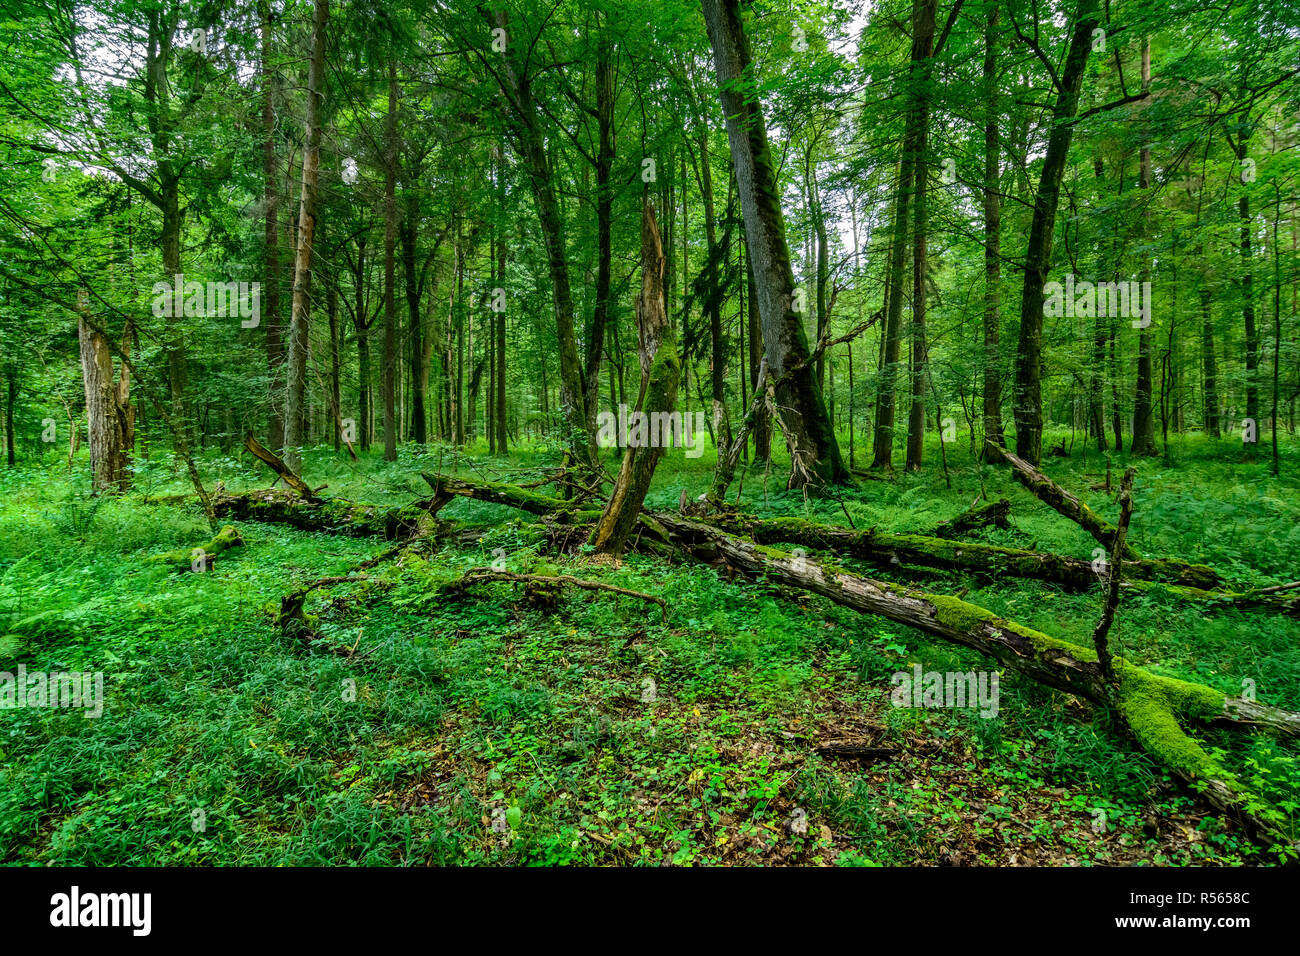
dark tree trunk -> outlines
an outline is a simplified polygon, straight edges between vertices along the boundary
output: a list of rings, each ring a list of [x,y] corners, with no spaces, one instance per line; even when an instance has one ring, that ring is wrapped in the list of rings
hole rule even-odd
[[[930,74],[929,61],[933,54],[936,8],[936,0],[918,0],[915,9],[913,33],[920,62],[919,84],[913,107],[916,117],[915,156],[913,170],[913,283],[911,349],[911,401],[905,466],[907,470],[920,470],[923,460],[925,417],[925,393],[927,370],[926,314],[927,310],[926,280],[928,231],[927,196],[927,154],[930,98],[927,91]]]
[[[760,105],[752,93],[753,74],[748,39],[744,31],[738,0],[703,0],[704,15],[714,53],[721,99],[727,126],[757,292],[767,361],[776,389],[780,423],[792,456],[790,487],[849,481],[849,473],[842,460],[813,367],[801,316],[793,310],[794,279],[785,235],[774,167]],[[749,95],[738,88],[738,84],[750,84]]]
[[[1134,412],[1134,427],[1130,450],[1133,455],[1150,457],[1158,454],[1154,435],[1152,334],[1149,327],[1150,315],[1142,317],[1139,333],[1138,356]],[[1144,140],[1139,157],[1139,189],[1150,189],[1151,169],[1151,152],[1144,133]],[[1144,38],[1141,55],[1141,77],[1143,93],[1148,92],[1150,84],[1150,38]],[[1150,257],[1144,253],[1141,278],[1144,283],[1150,280]],[[1149,222],[1149,203],[1144,214],[1144,234]],[[1150,301],[1146,304],[1149,312]]]
[[[531,86],[532,77],[512,59],[514,49],[527,47],[520,41],[509,41],[503,56],[505,81],[502,88],[512,109],[516,146],[532,187],[550,275],[557,334],[560,370],[560,405],[566,432],[565,441],[579,462],[594,462],[595,441],[588,428],[583,377],[575,332],[575,313],[562,217]],[[504,10],[496,14],[496,23],[500,29],[508,29],[508,18]]]
[[[595,168],[597,228],[597,270],[593,319],[587,341],[585,365],[585,410],[588,433],[594,433],[597,412],[601,364],[604,355],[606,328],[609,316],[612,279],[612,209],[613,199],[612,170],[616,154],[614,119],[615,102],[613,51],[612,37],[607,30],[602,36],[597,55],[596,80],[598,139]]]
[[[1070,121],[1075,116],[1086,65],[1093,41],[1093,31],[1099,23],[1098,0],[1079,0],[1074,28],[1061,76],[1052,124],[1035,201],[1026,255],[1019,339],[1017,354],[1014,410],[1017,454],[1035,465],[1040,461],[1043,424],[1041,389],[1042,366],[1043,290],[1051,264],[1054,228],[1062,180],[1074,128]]]
[[[745,257],[746,295],[748,302],[748,325],[750,381],[757,383],[763,359],[763,344],[758,306],[757,292],[752,271],[752,261],[746,251]],[[757,409],[752,433],[754,446],[754,462],[767,462],[770,457],[771,423],[765,404]],[[745,250],[749,245],[745,242]]]
[[[412,431],[415,441],[422,445],[427,443],[427,418],[425,405],[427,378],[425,361],[423,327],[420,309],[420,281],[417,272],[417,249],[419,206],[418,196],[412,190],[406,197],[405,213],[402,229],[402,242],[412,368],[411,373],[411,398]]]
[[[386,462],[397,460],[396,367],[397,360],[395,284],[395,253],[397,222],[396,198],[397,158],[396,114],[398,103],[398,91],[395,61],[390,60],[388,70],[388,96],[384,135],[385,192],[384,197],[384,230],[383,351],[381,362],[381,386],[383,405],[384,449],[383,457]]]

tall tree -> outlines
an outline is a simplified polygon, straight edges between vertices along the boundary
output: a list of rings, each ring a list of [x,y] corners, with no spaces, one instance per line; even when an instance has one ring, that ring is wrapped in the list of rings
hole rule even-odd
[[[768,367],[776,386],[777,416],[791,454],[790,488],[823,483],[843,483],[849,480],[816,378],[801,317],[794,307],[794,278],[787,246],[775,172],[767,139],[766,126],[756,92],[750,48],[737,0],[702,0],[705,20],[714,54],[720,95],[726,121],[756,289]]]
[[[329,0],[314,0],[310,58],[308,72],[308,99],[305,122],[305,144],[302,166],[302,174],[287,363],[287,399],[285,405],[285,463],[294,471],[301,471],[300,448],[305,444],[304,423],[307,378],[306,371],[309,349],[310,297],[313,244],[317,221],[317,198],[320,154],[322,105],[324,97],[324,57],[329,16]]]
[[[1076,114],[1086,67],[1099,23],[1099,0],[1079,0],[1069,45],[1056,87],[1057,97],[1052,114],[1052,124],[1036,193],[1025,260],[1017,355],[1014,410],[1017,455],[1035,465],[1040,462],[1043,425],[1042,394],[1042,338],[1046,276],[1051,268],[1054,231],[1062,181],[1075,126],[1072,121]]]

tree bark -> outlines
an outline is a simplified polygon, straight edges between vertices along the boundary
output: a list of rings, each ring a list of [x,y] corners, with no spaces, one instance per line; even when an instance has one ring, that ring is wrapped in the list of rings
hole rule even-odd
[[[303,425],[306,400],[306,370],[309,342],[311,268],[316,221],[317,190],[321,136],[321,111],[324,92],[324,53],[329,12],[329,0],[315,0],[308,80],[308,102],[305,125],[305,146],[302,167],[302,175],[288,352],[287,397],[285,408],[285,460],[295,472],[301,469],[300,449],[304,443]]]
[[[272,14],[268,0],[262,0],[261,44],[263,111],[263,197],[265,224],[264,237],[264,281],[266,293],[261,312],[265,324],[269,401],[267,440],[270,448],[281,448],[285,443],[284,422],[279,410],[285,352],[280,304],[279,207],[280,202],[275,145],[274,89],[270,62]]]
[[[1016,382],[1014,410],[1017,454],[1031,464],[1040,463],[1043,422],[1041,390],[1042,364],[1042,337],[1044,310],[1043,289],[1051,266],[1054,228],[1062,181],[1074,128],[1072,121],[1076,113],[1085,69],[1093,41],[1093,31],[1099,23],[1098,0],[1079,0],[1073,31],[1052,116],[1052,125],[1035,200],[1025,261],[1025,277],[1022,294],[1020,330],[1016,364]]]
[[[126,409],[119,403],[118,392],[114,378],[113,357],[106,337],[90,327],[83,316],[79,317],[78,332],[87,414],[92,476],[92,491],[96,494],[125,492],[129,487],[128,458],[124,449]]]
[[[918,87],[914,90],[915,132],[915,156],[913,170],[913,284],[911,338],[911,395],[905,468],[910,471],[919,470],[923,463],[928,352],[926,332],[927,294],[926,282],[928,235],[928,213],[927,206],[928,166],[927,153],[930,98],[928,89],[935,28],[937,0],[917,0],[913,24],[915,54],[919,56]]]
[[[1144,327],[1139,329],[1138,358],[1134,412],[1134,429],[1130,447],[1131,455],[1151,457],[1158,454],[1154,433],[1152,341],[1150,328],[1145,326],[1149,316],[1143,318]],[[1151,172],[1151,154],[1149,144],[1146,140],[1148,134],[1144,131],[1144,138],[1139,157],[1139,189],[1146,190],[1150,188]],[[1150,85],[1150,37],[1144,37],[1141,54],[1141,71],[1142,93],[1148,93]],[[1143,254],[1141,281],[1150,281],[1150,255]],[[1149,230],[1150,211],[1148,203],[1143,215],[1144,233]]]
[[[1001,266],[1000,227],[1001,218],[1000,183],[999,107],[997,53],[999,10],[995,3],[990,8],[985,34],[985,55],[983,63],[983,79],[985,86],[985,151],[983,204],[985,283],[983,322],[983,426],[985,438],[1005,448],[1001,408],[1000,327],[1000,272]]]
[[[397,158],[396,116],[398,103],[398,90],[395,60],[390,60],[388,67],[388,94],[384,133],[385,194],[384,199],[384,232],[383,351],[381,361],[381,388],[383,405],[384,448],[383,457],[384,461],[396,461],[398,430],[396,407],[397,345],[396,340],[395,253],[397,222],[396,200]]]
[[[641,393],[643,397],[636,408],[648,417],[674,411],[680,375],[680,362],[677,352],[675,331],[666,313],[663,284],[665,258],[653,209],[647,196],[643,204],[641,247],[642,286],[636,309],[643,373]],[[660,433],[658,442],[652,426],[649,447],[626,446],[618,477],[606,507],[589,540],[598,554],[620,555],[624,549],[629,535],[636,524],[667,436]]]
[[[504,71],[502,87],[510,106],[516,146],[533,192],[552,285],[552,300],[556,324],[560,369],[560,406],[566,431],[565,442],[577,460],[595,464],[595,437],[589,430],[582,370],[575,332],[575,314],[563,221],[532,91],[532,77],[516,59],[514,51],[522,42],[509,38],[503,55]],[[498,28],[508,29],[508,16],[504,10],[497,12],[495,21]]]
[[[777,389],[778,418],[791,452],[790,488],[849,481],[815,376],[815,368],[807,363],[810,354],[800,314],[793,310],[794,283],[775,174],[760,106],[753,92],[753,72],[748,39],[744,31],[738,0],[702,0],[705,20],[714,54],[721,99],[727,126],[759,304],[767,362]],[[786,369],[802,365],[794,375],[786,376]],[[741,83],[750,87],[747,92],[737,88]]]

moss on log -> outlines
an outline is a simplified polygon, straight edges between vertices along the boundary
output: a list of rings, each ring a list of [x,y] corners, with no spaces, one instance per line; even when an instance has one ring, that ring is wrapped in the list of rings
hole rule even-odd
[[[714,520],[719,526],[748,533],[761,543],[790,543],[812,548],[831,550],[882,566],[910,565],[1007,575],[1048,581],[1077,589],[1087,589],[1101,580],[1088,559],[922,535],[899,534],[870,529],[858,531],[791,518],[753,519],[722,517]],[[1210,591],[1222,583],[1221,576],[1211,568],[1174,560],[1144,559],[1125,563],[1126,576],[1143,581],[1159,581]]]
[[[290,492],[269,489],[236,494],[218,494],[213,501],[215,511],[221,517],[284,524],[304,530],[336,533],[360,537],[378,537],[390,540],[411,536],[425,530],[432,519],[428,500],[395,507],[386,507],[334,498],[319,497],[306,499]]]
[[[725,533],[701,523],[661,514],[655,518],[679,549],[692,557],[709,562],[720,560],[739,570],[818,594],[851,609],[882,616],[978,651],[1031,678],[1117,710],[1139,745],[1218,808],[1240,820],[1254,836],[1271,845],[1281,843],[1294,858],[1296,837],[1287,831],[1285,816],[1262,801],[1184,730],[1180,720],[1233,720],[1239,703],[1210,687],[1157,675],[1118,656],[1112,658],[1119,685],[1110,684],[1100,667],[1095,650],[1033,630],[966,601],[856,575],[834,565],[821,564]],[[1272,729],[1287,730],[1285,722]]]
[[[243,539],[233,526],[226,525],[210,540],[205,544],[189,548],[181,548],[155,555],[151,558],[152,562],[166,565],[177,571],[207,571],[218,557],[230,549],[244,545]]]

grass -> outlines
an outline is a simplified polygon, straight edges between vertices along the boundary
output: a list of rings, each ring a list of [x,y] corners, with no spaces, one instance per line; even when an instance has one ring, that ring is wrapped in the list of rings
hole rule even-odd
[[[459,500],[443,514],[479,528],[479,540],[380,568],[381,588],[336,587],[308,602],[320,634],[351,657],[283,636],[272,614],[293,583],[340,574],[386,545],[243,522],[245,544],[203,574],[175,573],[146,559],[211,537],[196,507],[151,499],[188,490],[168,458],[140,462],[132,498],[89,499],[83,460],[72,477],[53,457],[0,475],[0,669],[103,671],[106,703],[100,719],[56,708],[0,711],[0,861],[38,865],[817,864],[1257,864],[1272,860],[1124,740],[1103,711],[1004,672],[998,717],[890,706],[890,675],[899,670],[969,671],[987,666],[976,656],[894,624],[710,569],[632,556],[617,567],[543,553],[543,540],[516,512]],[[1141,461],[1131,542],[1143,552],[1205,562],[1258,585],[1294,580],[1300,513],[1294,478],[1300,447],[1285,443],[1282,480],[1270,478],[1267,462],[1243,464],[1237,442],[1176,441],[1171,462]],[[742,501],[756,510],[917,533],[963,510],[980,492],[1012,498],[1012,529],[979,533],[983,540],[1091,557],[1095,542],[957,444],[949,447],[950,490],[931,446],[926,472],[863,482],[832,500],[783,491],[783,468],[743,476]],[[1264,702],[1300,705],[1300,622],[1259,613],[1213,613],[1155,589],[1122,603],[1111,644],[1131,660],[1235,694],[1251,686]],[[369,455],[356,465],[325,450],[308,451],[305,474],[337,495],[393,504],[427,493],[419,468],[511,480],[554,460],[554,450],[524,449],[505,462],[434,447],[389,466]],[[1039,584],[933,572],[925,584],[1065,639],[1088,643],[1101,594],[1070,594]],[[564,571],[667,597],[671,616],[605,593],[566,592],[556,609],[535,606],[512,584],[490,584],[451,599],[440,588],[468,568],[490,562],[501,548],[512,571],[545,561]],[[1207,731],[1203,739],[1295,820],[1300,791],[1293,744]],[[697,460],[667,454],[650,495],[653,507],[675,507],[681,490],[701,494],[711,472],[712,452]],[[232,489],[267,484],[249,461],[212,453],[203,462],[205,476]],[[1104,463],[1077,455],[1044,466],[1075,491],[1103,480]],[[894,749],[894,759],[865,761],[819,755],[817,747],[838,740]],[[1117,508],[1103,490],[1081,496],[1112,519]]]

